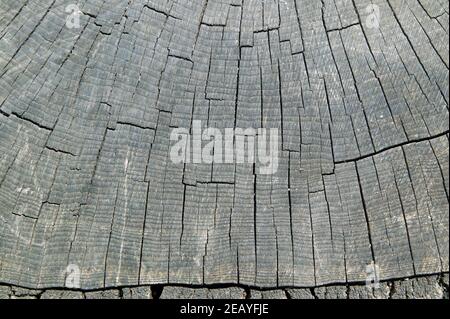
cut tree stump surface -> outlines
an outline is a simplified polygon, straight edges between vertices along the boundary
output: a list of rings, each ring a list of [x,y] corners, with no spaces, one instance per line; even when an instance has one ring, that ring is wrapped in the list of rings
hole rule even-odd
[[[13,286],[0,285],[0,299],[449,299],[449,277],[446,273],[438,276],[434,275],[382,282],[376,287],[367,287],[361,284],[333,285],[313,288],[265,289],[264,290],[238,286],[206,287],[195,287],[165,286],[159,285],[102,289],[93,291],[70,290],[64,289],[47,289],[41,290],[29,289]]]
[[[445,0],[190,0],[78,0],[79,28],[67,27],[69,0],[1,0],[0,5],[0,283],[37,289],[64,288],[69,277],[79,273],[81,290],[158,284],[205,285],[236,284],[257,288],[304,287],[363,282],[374,272],[382,280],[449,272],[449,2]],[[192,129],[193,121],[202,121],[203,127],[228,128],[275,128],[279,130],[278,170],[270,176],[258,173],[258,164],[175,164],[170,158],[170,134],[174,128]]]

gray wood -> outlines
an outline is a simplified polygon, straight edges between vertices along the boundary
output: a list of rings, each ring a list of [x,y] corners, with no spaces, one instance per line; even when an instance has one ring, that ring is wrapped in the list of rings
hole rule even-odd
[[[121,293],[149,299],[151,291],[144,286],[159,284],[197,285],[236,284],[260,288],[297,288],[365,282],[370,264],[378,266],[380,280],[449,272],[449,230],[449,114],[448,1],[220,0],[175,1],[149,0],[79,1],[81,28],[67,29],[65,9],[70,0],[3,0],[0,4],[0,282],[35,289],[65,288],[70,266],[80,270],[80,289],[95,290],[84,297],[119,297],[118,290],[99,292],[102,288],[137,287]],[[202,121],[202,127],[231,128],[277,128],[279,132],[278,170],[272,175],[259,174],[259,164],[174,164],[170,159],[170,134],[173,128],[192,130],[193,121]],[[271,290],[250,295],[261,298],[379,296],[356,289],[329,289],[289,291]],[[192,297],[244,296],[241,288],[229,290],[198,290]],[[367,7],[376,3],[380,12],[379,27],[369,24]],[[165,289],[166,297],[191,295],[188,290]],[[411,289],[401,284],[406,295]]]

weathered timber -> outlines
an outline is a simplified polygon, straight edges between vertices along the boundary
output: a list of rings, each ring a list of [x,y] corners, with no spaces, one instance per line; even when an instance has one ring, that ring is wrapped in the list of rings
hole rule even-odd
[[[67,27],[69,0],[1,0],[0,5],[0,283],[43,290],[41,297],[151,297],[150,285],[236,285],[274,290],[249,294],[262,297],[376,296],[355,288],[317,289],[314,294],[299,288],[336,284],[364,283],[373,271],[381,281],[449,272],[449,1],[325,0],[147,0],[79,0],[79,27]],[[175,164],[170,158],[170,132],[175,128],[193,129],[194,120],[214,128],[279,128],[278,170],[271,176],[258,173],[258,164]],[[242,290],[205,290],[192,291],[193,296],[244,297]],[[396,289],[396,295],[423,295],[403,282]],[[84,294],[46,290],[64,288],[69,284],[83,290],[95,290]],[[184,296],[192,293],[165,287],[162,297]],[[103,292],[102,288],[133,287],[119,292]],[[366,10],[376,4],[377,11]]]

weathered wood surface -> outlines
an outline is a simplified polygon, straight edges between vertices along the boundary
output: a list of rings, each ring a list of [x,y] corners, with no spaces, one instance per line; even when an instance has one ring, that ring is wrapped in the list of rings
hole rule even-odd
[[[195,288],[175,286],[148,286],[113,288],[90,291],[59,289],[47,289],[43,290],[27,289],[14,286],[0,285],[0,299],[449,299],[449,275],[448,273],[437,276],[431,275],[422,277],[384,282],[380,283],[378,288],[369,288],[363,285],[354,284],[340,285],[333,285],[313,288],[265,289],[250,289],[246,287],[231,286],[215,287],[199,287]]]
[[[169,283],[191,285],[234,283],[256,287],[310,287],[332,283],[361,282],[367,279],[367,266],[376,263],[382,280],[449,271],[449,116],[449,47],[448,42],[449,2],[444,0],[321,0],[113,0],[79,0],[81,29],[67,29],[65,8],[71,0],[1,0],[0,14],[0,282],[32,288],[64,287],[69,264],[80,268],[82,289]],[[169,158],[169,134],[173,127],[189,128],[193,120],[202,120],[215,127],[269,127],[281,129],[279,170],[271,177],[256,174],[252,165],[173,164]],[[380,10],[379,26],[374,27],[366,10],[373,2]]]

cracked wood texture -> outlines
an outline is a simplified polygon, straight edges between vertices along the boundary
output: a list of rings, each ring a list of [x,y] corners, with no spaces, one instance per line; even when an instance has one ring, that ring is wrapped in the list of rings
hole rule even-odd
[[[37,290],[14,286],[0,285],[0,299],[449,299],[449,276],[447,272],[439,276],[430,275],[408,279],[383,282],[377,287],[370,288],[363,285],[354,284],[325,286],[312,288],[266,289],[252,289],[238,286],[206,287],[163,286],[158,285],[131,287],[109,288],[91,291],[59,289],[49,289]]]
[[[81,290],[156,284],[208,285],[213,284],[237,284],[260,288],[303,287],[366,281],[368,265],[377,264],[381,280],[449,272],[449,41],[449,1],[441,0],[79,0],[80,28],[66,27],[68,0],[1,0],[0,14],[0,282],[23,287],[43,289],[64,287],[69,264],[79,266]],[[191,127],[193,120],[202,120],[205,126],[223,128],[279,128],[279,168],[274,175],[258,175],[253,164],[175,164],[169,160],[171,129]],[[373,4],[380,10],[377,26],[367,8]]]

